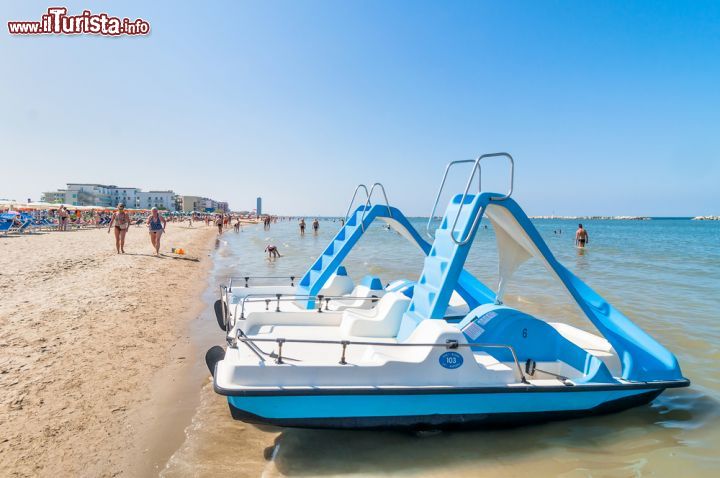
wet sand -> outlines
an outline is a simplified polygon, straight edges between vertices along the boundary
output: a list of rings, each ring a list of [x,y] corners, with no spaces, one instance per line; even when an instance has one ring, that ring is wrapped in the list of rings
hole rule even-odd
[[[0,284],[0,465],[3,476],[151,476],[183,441],[183,431],[199,399],[196,388],[185,403],[175,391],[186,386],[187,370],[197,361],[189,336],[189,324],[205,308],[201,297],[206,288],[215,228],[197,224],[193,229],[169,223],[159,258],[154,256],[145,227],[132,228],[128,234],[125,255],[115,254],[113,238],[103,229],[0,238],[0,261],[3,265]],[[185,248],[186,257],[169,254],[171,246]]]

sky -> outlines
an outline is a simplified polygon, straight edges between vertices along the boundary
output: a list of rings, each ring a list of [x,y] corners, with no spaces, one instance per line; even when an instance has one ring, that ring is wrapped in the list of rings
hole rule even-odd
[[[233,210],[253,209],[256,197],[262,195],[266,211],[282,214],[343,215],[357,183],[384,183],[390,202],[409,215],[429,215],[447,162],[505,150],[515,157],[514,197],[528,214],[690,216],[720,213],[720,2],[568,1],[260,1],[194,2],[170,1],[39,2],[28,0],[0,4],[0,106],[0,198],[39,200],[42,192],[64,187],[66,182],[88,182],[156,189],[229,201]],[[90,11],[149,21],[152,34],[138,37],[60,36],[11,36],[6,21],[38,20],[49,6],[67,6],[71,15]],[[483,189],[501,192],[509,188],[507,163],[496,159],[483,168]],[[459,168],[451,173],[448,192],[461,192],[470,170]]]

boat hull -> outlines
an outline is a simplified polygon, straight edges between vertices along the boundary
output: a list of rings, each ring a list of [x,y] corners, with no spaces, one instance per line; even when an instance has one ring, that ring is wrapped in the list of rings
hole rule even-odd
[[[617,412],[650,402],[667,388],[688,386],[687,380],[648,384],[636,384],[608,386],[520,387],[509,392],[490,387],[466,390],[450,389],[438,390],[428,393],[418,389],[370,390],[363,392],[332,390],[270,394],[238,394],[227,396],[232,418],[250,423],[275,425],[283,427],[349,429],[473,429],[511,427]],[[216,388],[223,395],[231,394]]]

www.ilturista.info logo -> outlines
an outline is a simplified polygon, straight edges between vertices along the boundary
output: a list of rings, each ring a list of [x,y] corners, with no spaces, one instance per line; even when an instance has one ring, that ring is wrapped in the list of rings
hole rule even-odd
[[[8,21],[8,29],[10,34],[21,35],[60,34],[89,34],[115,36],[124,35],[147,35],[150,31],[150,23],[140,18],[133,20],[110,16],[105,13],[93,14],[88,10],[84,10],[81,15],[67,16],[67,7],[50,7],[42,17],[40,21]]]

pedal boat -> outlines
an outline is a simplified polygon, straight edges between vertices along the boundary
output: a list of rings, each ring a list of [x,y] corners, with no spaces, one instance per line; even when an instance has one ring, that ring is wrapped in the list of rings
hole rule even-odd
[[[431,244],[424,240],[400,210],[389,205],[384,187],[381,183],[374,183],[369,191],[365,184],[358,185],[354,192],[344,220],[343,226],[321,254],[302,275],[270,276],[242,275],[228,278],[226,284],[221,285],[219,297],[214,306],[217,321],[222,331],[232,328],[237,320],[243,320],[255,312],[306,312],[312,308],[322,312],[336,312],[351,308],[358,309],[372,309],[386,292],[411,292],[414,282],[400,277],[383,285],[379,277],[367,275],[356,285],[350,277],[342,262],[361,239],[374,222],[383,222],[384,227],[391,228],[417,247],[425,256],[430,252]],[[474,297],[481,297],[485,301],[490,301],[494,296],[491,290],[464,270],[458,281],[457,291],[452,294],[446,313],[446,319],[458,321],[468,313],[471,305],[480,305]],[[350,215],[351,211],[359,192],[364,192],[366,201]],[[385,204],[372,204],[373,193],[381,190]]]
[[[450,167],[467,162],[474,164],[465,191],[452,197],[436,232],[419,279],[409,290],[385,292],[372,310],[350,309],[329,313],[310,310],[291,312],[259,311],[229,326],[227,351],[215,346],[206,356],[216,392],[227,397],[232,417],[246,422],[291,427],[367,429],[431,429],[512,426],[613,412],[648,403],[668,388],[689,386],[674,356],[556,260],[527,216],[512,198],[514,161],[508,153],[491,153],[472,160],[449,163],[436,200],[436,208]],[[531,258],[538,259],[561,284],[601,336],[567,324],[544,320],[502,304],[503,292],[519,265]],[[499,283],[490,300],[482,287],[469,287],[463,266],[483,217],[491,223],[496,235],[499,257]],[[506,195],[484,192],[468,193],[484,159],[506,157],[510,166],[510,186]],[[452,296],[460,291],[470,310],[458,324],[444,320]],[[354,214],[357,224],[364,210],[361,206]]]

